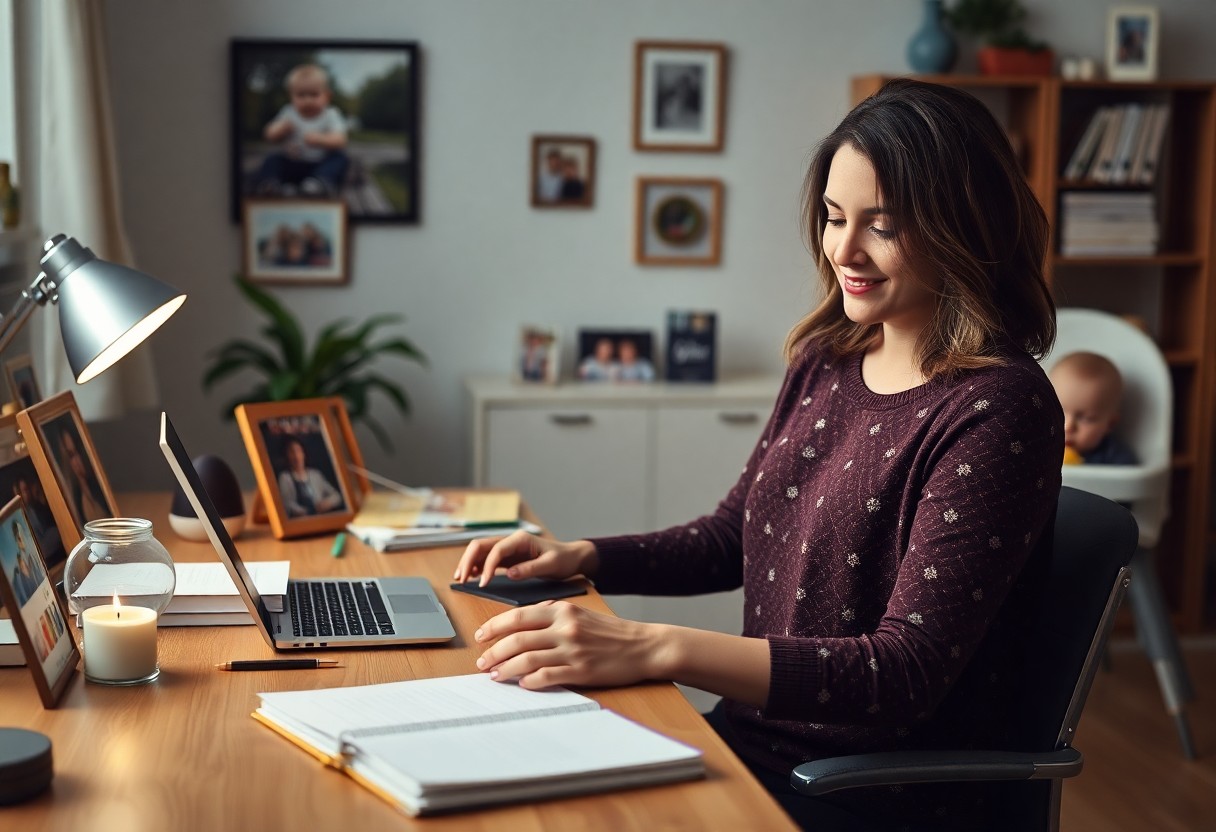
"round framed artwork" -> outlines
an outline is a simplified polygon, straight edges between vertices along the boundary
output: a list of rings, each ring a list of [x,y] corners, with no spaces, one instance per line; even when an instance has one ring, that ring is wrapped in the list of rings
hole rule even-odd
[[[685,195],[678,194],[667,197],[658,202],[653,212],[652,222],[655,234],[667,244],[680,247],[693,245],[704,235],[707,225],[707,219],[701,206],[693,199]]]

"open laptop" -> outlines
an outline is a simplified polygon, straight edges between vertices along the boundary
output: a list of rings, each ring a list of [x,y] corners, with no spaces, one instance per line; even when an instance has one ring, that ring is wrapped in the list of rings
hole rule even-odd
[[[189,454],[185,450],[166,413],[162,412],[160,447],[183,490],[267,643],[277,650],[307,648],[361,647],[450,641],[456,633],[427,579],[400,577],[378,578],[290,579],[283,612],[270,612],[260,597],[214,505],[199,480]]]

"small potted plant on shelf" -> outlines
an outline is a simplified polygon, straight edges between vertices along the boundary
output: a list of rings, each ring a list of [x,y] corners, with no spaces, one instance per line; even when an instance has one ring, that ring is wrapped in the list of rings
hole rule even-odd
[[[946,18],[956,31],[978,38],[986,44],[976,54],[981,75],[1019,75],[1048,76],[1053,73],[1054,55],[1046,43],[1031,38],[1021,26],[1028,12],[1019,0],[958,0],[946,13]]]
[[[344,398],[351,421],[365,423],[383,447],[392,448],[387,431],[369,415],[369,396],[375,390],[385,395],[403,415],[409,411],[409,400],[401,386],[368,368],[379,357],[393,355],[425,365],[426,357],[413,343],[401,336],[372,341],[373,334],[379,327],[402,322],[402,316],[391,314],[376,315],[359,324],[340,319],[322,328],[310,350],[299,322],[290,311],[269,294],[239,275],[235,280],[243,296],[270,320],[261,331],[270,342],[267,346],[242,337],[230,341],[215,350],[202,380],[205,391],[221,379],[248,369],[261,376],[254,386],[224,405],[222,416],[232,420],[235,406],[244,403],[336,396]]]

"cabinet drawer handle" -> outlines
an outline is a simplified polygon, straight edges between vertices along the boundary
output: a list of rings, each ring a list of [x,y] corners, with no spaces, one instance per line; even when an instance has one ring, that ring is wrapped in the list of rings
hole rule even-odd
[[[755,413],[747,412],[720,412],[718,415],[720,421],[729,425],[749,425],[757,423],[760,417]]]
[[[584,426],[592,424],[593,420],[591,414],[551,414],[550,419],[554,424],[565,427],[580,426]]]

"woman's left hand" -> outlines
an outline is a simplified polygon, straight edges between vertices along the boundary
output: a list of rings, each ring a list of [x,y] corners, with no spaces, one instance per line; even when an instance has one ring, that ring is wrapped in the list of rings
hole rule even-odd
[[[556,685],[619,686],[654,678],[654,663],[659,650],[657,626],[623,619],[590,611],[569,602],[546,601],[536,605],[521,607],[498,615],[485,622],[474,636],[480,645],[496,641],[477,661],[477,667],[501,682],[517,678],[522,688],[535,689]]]

